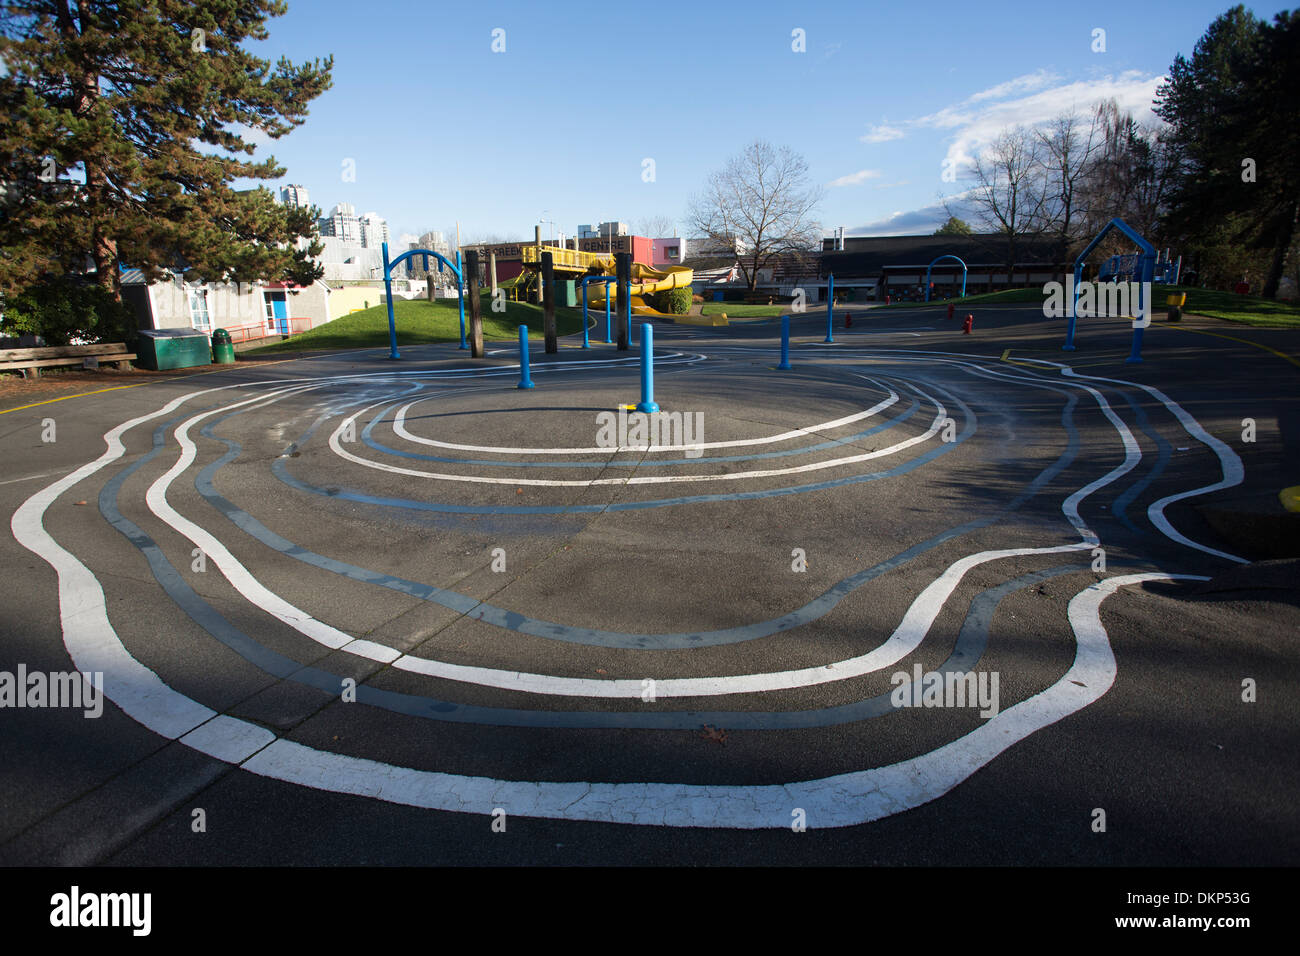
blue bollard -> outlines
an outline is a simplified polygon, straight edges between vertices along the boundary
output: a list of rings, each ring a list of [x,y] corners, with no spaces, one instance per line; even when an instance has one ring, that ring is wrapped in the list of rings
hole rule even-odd
[[[828,278],[827,321],[827,326],[826,337],[823,343],[830,344],[834,343],[832,330],[833,322],[834,284],[833,273]]]
[[[790,317],[787,315],[783,315],[781,323],[781,357],[779,365],[777,366],[778,370],[790,370],[792,367],[789,360],[789,333]]]
[[[1129,357],[1125,360],[1126,364],[1142,362],[1141,351],[1144,333],[1144,327],[1140,326],[1135,326],[1133,330],[1131,352]]]
[[[654,402],[653,387],[653,331],[650,323],[643,323],[641,327],[641,402],[636,406],[636,410],[643,413],[655,413],[660,411],[658,404]]]
[[[520,325],[519,330],[519,340],[521,376],[517,388],[522,389],[531,389],[535,387],[530,377],[530,372],[528,342],[528,329],[527,325]]]
[[[606,323],[605,340],[606,344],[613,344],[611,318],[611,311],[609,291],[609,284],[606,282],[605,289],[606,296],[605,301],[605,317]]]

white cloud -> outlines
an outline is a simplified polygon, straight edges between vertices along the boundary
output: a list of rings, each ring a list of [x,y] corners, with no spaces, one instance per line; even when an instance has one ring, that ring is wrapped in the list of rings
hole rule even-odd
[[[843,176],[833,180],[828,183],[828,187],[854,186],[863,184],[866,180],[879,177],[883,174],[878,170],[865,169],[854,173]]]
[[[1099,100],[1114,98],[1122,112],[1131,112],[1139,123],[1150,124],[1158,122],[1151,108],[1156,89],[1165,78],[1131,70],[1115,76],[1110,75],[1040,88],[1026,94],[994,102],[996,90],[1003,94],[1020,92],[1055,81],[1054,77],[1036,74],[1020,77],[976,94],[964,103],[913,121],[916,125],[956,130],[944,159],[955,161],[958,170],[969,166],[975,156],[1005,130],[1016,125],[1040,126],[1065,113],[1088,114]],[[982,104],[972,108],[974,101]]]
[[[1059,79],[1057,75],[1049,74],[1044,69],[1031,74],[1026,74],[976,93],[967,98],[966,103],[971,104],[990,99],[1001,99],[1015,93],[1025,93],[1040,89]]]
[[[905,134],[901,129],[887,125],[873,125],[868,133],[860,137],[860,141],[868,143],[880,143],[903,138]]]
[[[878,236],[931,234],[946,222],[950,214],[971,222],[971,216],[965,201],[968,192],[962,192],[911,211],[895,211],[883,219],[846,229],[846,235],[863,235]]]

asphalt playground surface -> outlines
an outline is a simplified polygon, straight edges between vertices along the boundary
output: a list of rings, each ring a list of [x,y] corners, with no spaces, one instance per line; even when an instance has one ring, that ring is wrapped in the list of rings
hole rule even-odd
[[[1255,866],[1293,864],[1300,854],[1300,566],[1275,550],[1294,529],[1276,494],[1300,483],[1300,334],[1191,318],[1146,329],[1142,363],[1128,363],[1131,328],[1125,319],[1082,320],[1075,352],[1062,352],[1063,326],[1032,307],[976,310],[972,336],[937,308],[837,313],[829,345],[824,311],[794,317],[790,371],[777,371],[779,319],[704,328],[655,323],[655,399],[699,430],[662,436],[661,447],[606,447],[599,416],[639,400],[638,352],[570,337],[549,357],[533,335],[532,390],[518,389],[518,353],[499,343],[478,363],[452,345],[339,353],[189,376],[0,414],[0,571],[4,586],[0,671],[103,673],[103,715],[68,708],[0,709],[0,863],[7,865],[714,864]],[[966,705],[897,707],[890,694],[919,669],[996,679],[996,714]]]

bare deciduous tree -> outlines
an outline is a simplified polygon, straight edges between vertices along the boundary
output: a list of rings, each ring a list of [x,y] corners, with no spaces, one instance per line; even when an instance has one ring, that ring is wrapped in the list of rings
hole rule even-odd
[[[692,200],[689,214],[693,228],[718,243],[735,243],[740,266],[750,290],[756,287],[759,270],[777,255],[805,252],[820,244],[821,226],[811,216],[822,196],[821,188],[809,183],[807,161],[788,147],[775,147],[765,141],[755,141],[708,178],[704,193]]]
[[[676,223],[671,217],[660,215],[654,215],[637,220],[633,228],[635,234],[651,238],[667,238],[676,235]]]
[[[1042,234],[1049,222],[1047,182],[1041,144],[1037,134],[1022,125],[1002,133],[974,158],[972,174],[975,185],[963,195],[963,202],[985,232],[1002,236],[1010,282],[1022,240]]]
[[[1076,113],[1065,113],[1054,119],[1046,129],[1038,129],[1037,135],[1045,168],[1047,195],[1046,221],[1048,228],[1057,235],[1057,258],[1063,259],[1083,234],[1087,224],[1081,206],[1086,193],[1084,185],[1103,142],[1101,133],[1103,111],[1099,106],[1085,123]]]

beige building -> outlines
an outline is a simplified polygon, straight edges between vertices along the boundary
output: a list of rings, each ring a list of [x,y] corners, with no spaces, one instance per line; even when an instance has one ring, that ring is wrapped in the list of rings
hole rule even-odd
[[[227,329],[236,343],[267,337],[298,333],[325,323],[332,318],[330,300],[332,292],[323,282],[317,281],[306,287],[298,287],[285,283],[228,283],[186,282],[179,276],[148,284],[138,270],[125,270],[122,279],[122,298],[136,312],[139,329],[195,328],[208,333],[218,328]]]

